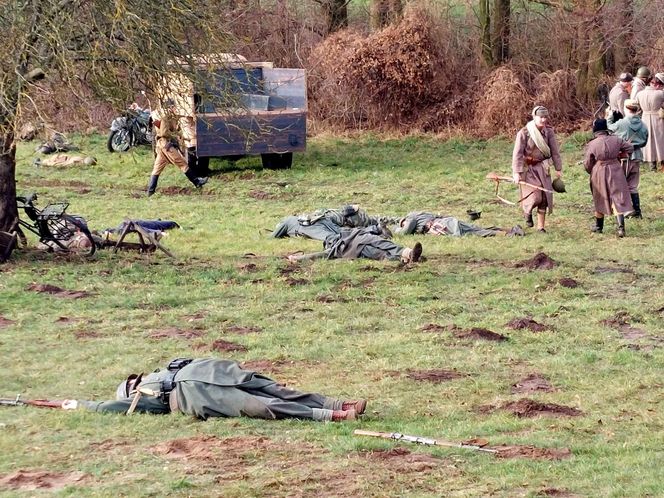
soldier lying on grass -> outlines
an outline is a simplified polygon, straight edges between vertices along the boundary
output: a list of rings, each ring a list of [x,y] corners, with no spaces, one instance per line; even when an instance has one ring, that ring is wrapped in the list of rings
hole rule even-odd
[[[211,417],[236,417],[243,416],[267,419],[295,418],[322,421],[336,421],[353,420],[365,411],[366,400],[341,400],[314,393],[305,393],[287,388],[267,377],[253,371],[242,369],[236,361],[209,358],[205,359],[175,359],[163,370],[157,370],[145,376],[132,374],[117,387],[116,400],[104,401],[65,400],[62,404],[63,409],[74,409],[81,407],[98,412],[131,413],[135,411],[144,413],[163,414],[178,412],[204,419]]]
[[[398,225],[393,231],[398,234],[406,235],[415,234],[444,235],[458,237],[470,235],[482,237],[490,237],[498,235],[517,236],[524,236],[523,228],[517,225],[508,230],[502,228],[494,227],[482,228],[475,225],[464,222],[454,217],[435,214],[428,212],[411,212],[405,217],[401,219]]]

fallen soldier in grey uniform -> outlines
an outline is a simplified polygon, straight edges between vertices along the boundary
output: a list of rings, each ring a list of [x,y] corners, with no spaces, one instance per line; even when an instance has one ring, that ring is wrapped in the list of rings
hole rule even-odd
[[[288,256],[289,261],[295,262],[318,259],[353,259],[364,258],[376,260],[400,260],[404,263],[416,262],[420,260],[422,253],[422,245],[418,242],[411,248],[400,246],[382,236],[378,227],[374,225],[366,228],[343,229],[339,234],[328,237],[323,243],[324,251],[301,255],[292,255]]]
[[[133,374],[117,386],[116,400],[107,401],[63,400],[62,409],[74,409],[81,407],[92,411],[130,414],[134,412],[164,414],[181,412],[204,420],[210,417],[236,417],[243,416],[267,419],[295,418],[322,421],[334,421],[353,420],[365,411],[366,400],[341,400],[314,393],[306,393],[287,388],[267,377],[252,371],[243,369],[234,361],[209,358],[205,359],[188,359],[180,358],[170,362],[166,369],[156,371],[146,376]]]
[[[357,228],[375,226],[380,227],[383,235],[388,238],[392,235],[386,228],[387,224],[397,224],[400,219],[392,217],[383,217],[371,216],[356,205],[347,205],[338,209],[321,209],[311,213],[306,213],[295,216],[289,216],[283,219],[272,233],[271,237],[275,238],[294,237],[299,236],[324,241],[331,235],[338,235],[342,228]]]
[[[518,236],[526,235],[523,230],[518,224],[509,230],[496,227],[482,228],[462,221],[454,217],[435,214],[428,212],[412,212],[400,220],[398,226],[393,229],[394,233],[405,235],[417,234],[444,235],[458,237],[469,235],[484,237],[492,237],[497,235]]]

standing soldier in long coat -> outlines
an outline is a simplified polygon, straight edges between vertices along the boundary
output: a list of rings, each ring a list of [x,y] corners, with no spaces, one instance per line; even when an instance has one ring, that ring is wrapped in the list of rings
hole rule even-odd
[[[664,105],[664,73],[657,73],[653,79],[650,86],[637,95],[637,100],[643,112],[642,119],[649,132],[649,141],[643,149],[643,161],[650,164],[652,171],[657,170],[657,162],[664,166],[664,120],[662,116]]]
[[[633,78],[632,74],[628,73],[621,73],[618,81],[611,90],[609,94],[609,107],[608,109],[610,114],[617,113],[623,115],[624,103],[628,98],[629,100],[632,86]]]
[[[159,120],[155,121],[156,135],[156,155],[152,171],[147,190],[147,195],[150,196],[155,193],[158,183],[159,177],[164,168],[169,164],[173,164],[179,168],[193,185],[198,188],[203,186],[208,181],[208,177],[197,177],[193,169],[190,168],[180,148],[180,144],[181,134],[179,126],[179,121],[173,100],[169,99],[164,102],[163,112]]]
[[[634,78],[630,95],[630,99],[636,99],[636,96],[647,87],[650,82],[651,78],[651,72],[649,68],[644,66],[638,67],[636,78]]]
[[[545,232],[545,222],[547,210],[550,214],[553,209],[552,181],[550,174],[551,164],[556,170],[557,179],[562,176],[562,163],[553,128],[548,125],[549,110],[542,106],[536,106],[532,112],[533,119],[517,133],[513,154],[512,167],[514,183],[521,181],[544,188],[547,192],[525,185],[520,185],[523,212],[528,227],[534,227],[532,210],[537,208],[537,229],[541,232]]]
[[[634,151],[628,159],[622,160],[634,210],[632,214],[626,216],[641,219],[642,215],[640,201],[640,197],[638,192],[640,180],[640,164],[643,158],[642,149],[646,144],[648,140],[648,129],[643,123],[639,114],[640,109],[637,100],[627,99],[624,106],[624,118],[613,122],[613,113],[607,120],[609,130],[619,137],[631,143],[634,147]]]
[[[604,216],[613,214],[617,216],[618,230],[618,237],[625,237],[625,215],[633,211],[629,190],[625,174],[621,164],[621,159],[626,158],[633,152],[634,148],[630,143],[617,136],[608,134],[607,120],[597,119],[593,124],[593,131],[595,138],[587,145],[584,163],[585,169],[591,176],[590,184],[593,197],[595,216],[595,225],[591,230],[596,233],[602,233],[604,225]]]

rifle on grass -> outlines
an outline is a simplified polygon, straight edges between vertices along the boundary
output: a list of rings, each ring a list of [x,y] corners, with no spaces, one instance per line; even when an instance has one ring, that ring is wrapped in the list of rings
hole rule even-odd
[[[526,199],[531,194],[527,194],[527,195],[519,199],[516,203],[508,200],[502,197],[498,194],[500,182],[503,181],[520,185],[522,185],[545,192],[552,193],[554,192],[549,189],[523,181],[515,182],[513,178],[508,176],[500,176],[495,172],[491,172],[486,175],[486,178],[495,182],[495,194],[498,199],[503,202],[509,205],[516,205],[520,203]]]
[[[360,430],[359,429],[354,431],[354,435],[377,437],[398,441],[402,441],[430,446],[439,446],[459,448],[496,454],[497,450],[482,447],[482,446],[460,443],[453,442],[439,439],[435,439],[416,436],[407,435],[396,432],[391,433]]]
[[[32,406],[44,408],[59,409],[63,409],[63,400],[57,400],[35,399],[34,400],[20,399],[20,395],[17,395],[16,398],[0,398],[0,406]]]

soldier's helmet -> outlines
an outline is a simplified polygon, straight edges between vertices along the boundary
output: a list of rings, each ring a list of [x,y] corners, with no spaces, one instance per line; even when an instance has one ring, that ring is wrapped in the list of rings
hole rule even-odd
[[[649,68],[645,66],[642,66],[638,68],[637,73],[637,77],[644,79],[649,78],[650,78],[651,74],[651,72]]]
[[[554,191],[559,193],[563,193],[566,192],[565,184],[561,178],[557,178],[553,180],[552,185]]]

